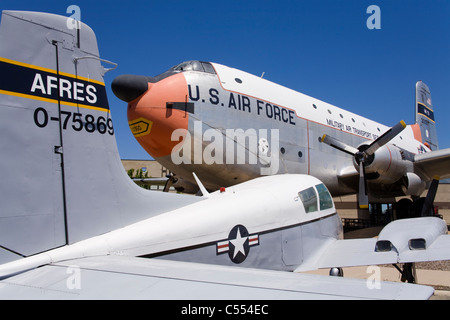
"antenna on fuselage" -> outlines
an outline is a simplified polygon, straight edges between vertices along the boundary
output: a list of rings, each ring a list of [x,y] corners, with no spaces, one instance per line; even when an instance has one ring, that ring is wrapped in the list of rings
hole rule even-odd
[[[192,173],[203,195],[203,197],[209,198],[209,193],[203,185],[199,179],[194,172]]]

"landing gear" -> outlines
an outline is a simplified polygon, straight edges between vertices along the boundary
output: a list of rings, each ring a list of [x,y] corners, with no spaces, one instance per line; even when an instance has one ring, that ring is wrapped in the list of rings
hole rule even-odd
[[[416,263],[405,263],[402,270],[397,264],[393,264],[393,265],[401,274],[401,281],[403,282],[412,283],[416,283],[417,279],[415,264]]]
[[[439,176],[435,176],[431,182],[427,193],[426,197],[412,197],[412,200],[406,199],[402,199],[398,201],[396,205],[397,209],[397,219],[411,218],[415,217],[432,216],[434,215],[434,208],[433,204],[437,191],[439,183]]]
[[[396,217],[397,219],[401,219],[410,218],[411,216],[412,209],[413,205],[413,201],[409,199],[405,198],[403,198],[396,203]]]
[[[332,276],[343,277],[343,269],[339,267],[334,267],[330,269],[329,275]]]
[[[412,200],[406,198],[399,200],[396,204],[396,219],[402,219],[409,218],[420,217],[424,215],[423,211],[426,201],[425,197],[418,197]],[[429,216],[434,213],[434,209],[431,204],[431,208],[427,209],[425,215]]]
[[[175,174],[169,173],[171,174],[167,174],[166,176],[168,179],[164,187],[163,192],[169,192],[171,186],[177,182],[178,180],[179,179],[175,178]]]

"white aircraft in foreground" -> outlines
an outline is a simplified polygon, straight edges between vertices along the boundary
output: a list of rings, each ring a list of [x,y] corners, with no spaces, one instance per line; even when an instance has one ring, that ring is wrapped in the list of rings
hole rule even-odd
[[[376,239],[343,240],[341,222],[327,188],[315,177],[300,174],[265,176],[211,193],[196,179],[203,196],[184,195],[144,190],[132,182],[125,172],[119,158],[103,77],[105,70],[101,63],[94,32],[82,22],[74,29],[67,28],[67,17],[43,13],[3,11],[0,29],[0,143],[2,171],[0,185],[0,299],[105,299],[110,298],[185,299],[427,299],[433,294],[433,288],[409,283],[382,282],[379,289],[370,289],[365,280],[304,274],[298,271],[337,267],[450,259],[450,253],[445,221],[432,217],[400,220],[387,225]]]

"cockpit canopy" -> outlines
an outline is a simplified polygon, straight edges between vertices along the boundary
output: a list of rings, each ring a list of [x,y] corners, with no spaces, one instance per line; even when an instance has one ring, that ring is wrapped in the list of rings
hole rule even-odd
[[[171,68],[165,72],[157,76],[153,77],[147,77],[149,82],[155,83],[172,75],[177,73],[189,71],[195,71],[202,72],[210,74],[216,74],[215,70],[210,62],[206,62],[194,60],[189,61],[183,62]]]
[[[187,61],[179,64],[170,69],[172,69],[176,71],[182,71],[180,72],[189,71],[196,71],[214,74],[216,74],[215,70],[211,64],[211,63],[207,62],[192,60],[191,61]]]
[[[191,71],[201,72],[207,74],[216,74],[215,70],[211,63],[195,60],[191,60],[179,64],[171,68],[165,72],[154,77],[137,75],[120,75],[113,80],[111,87],[115,95],[120,99],[127,102],[134,100],[148,90],[148,83],[156,83],[173,75],[184,72]]]
[[[301,191],[298,194],[304,206],[305,212],[307,213],[324,210],[328,209],[333,208],[333,201],[331,196],[324,184],[319,184],[314,187],[311,187]]]

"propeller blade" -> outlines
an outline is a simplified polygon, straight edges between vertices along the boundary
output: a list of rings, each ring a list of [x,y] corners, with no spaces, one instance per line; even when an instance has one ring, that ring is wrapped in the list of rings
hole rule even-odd
[[[367,209],[368,207],[367,183],[365,177],[365,172],[364,161],[362,158],[360,162],[359,179],[359,186],[358,197],[359,207],[362,209]]]
[[[339,150],[354,156],[360,151],[358,149],[348,145],[332,137],[325,134],[319,139],[319,141],[329,145]]]
[[[387,131],[373,142],[370,145],[364,152],[366,156],[369,156],[375,153],[375,151],[387,143],[391,140],[402,131],[406,128],[406,123],[402,120]]]
[[[319,141],[346,153],[354,156],[357,163],[359,163],[359,181],[358,200],[360,208],[368,208],[368,203],[367,182],[365,178],[365,160],[376,152],[381,147],[391,140],[407,127],[405,123],[402,119],[401,121],[371,143],[368,148],[362,151],[354,147],[348,145],[336,139],[325,134],[319,139]]]
[[[432,210],[435,197],[438,188],[440,176],[435,176],[431,183],[426,196],[425,201],[422,208],[421,216],[432,216],[433,214]]]

